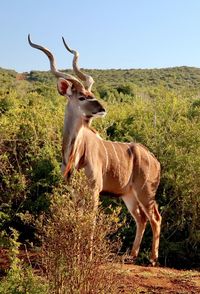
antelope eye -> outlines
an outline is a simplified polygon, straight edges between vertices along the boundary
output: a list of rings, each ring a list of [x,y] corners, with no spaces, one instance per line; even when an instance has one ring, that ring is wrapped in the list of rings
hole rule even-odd
[[[79,99],[79,101],[83,101],[87,99],[86,98],[82,96],[82,97],[77,98]]]

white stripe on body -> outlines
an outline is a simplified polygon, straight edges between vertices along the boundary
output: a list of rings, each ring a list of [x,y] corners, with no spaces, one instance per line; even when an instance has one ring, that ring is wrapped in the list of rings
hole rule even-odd
[[[149,151],[140,144],[139,144],[143,149],[147,155],[148,161],[148,169],[147,176],[143,185],[141,188],[142,191],[149,178],[150,174],[150,160]]]
[[[106,172],[108,168],[108,153],[105,145],[102,138],[100,138],[100,140],[103,146],[105,152],[106,162]]]
[[[115,154],[116,160],[117,158],[118,166],[118,173],[119,179],[121,174],[120,167],[120,161],[117,153],[114,145],[115,142],[112,142],[110,141],[111,144]],[[119,143],[117,142],[116,142],[117,144]]]

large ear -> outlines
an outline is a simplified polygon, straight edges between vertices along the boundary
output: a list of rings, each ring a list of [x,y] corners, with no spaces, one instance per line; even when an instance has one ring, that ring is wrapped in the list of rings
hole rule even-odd
[[[66,96],[64,95],[68,96],[71,96],[72,94],[72,88],[73,84],[69,81],[63,78],[59,78],[57,84],[58,91],[61,95]]]

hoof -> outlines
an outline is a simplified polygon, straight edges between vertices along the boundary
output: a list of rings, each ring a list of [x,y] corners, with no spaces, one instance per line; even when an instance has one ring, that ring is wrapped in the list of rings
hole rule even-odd
[[[155,260],[150,259],[150,264],[148,265],[154,267],[159,266],[159,264],[157,259]]]

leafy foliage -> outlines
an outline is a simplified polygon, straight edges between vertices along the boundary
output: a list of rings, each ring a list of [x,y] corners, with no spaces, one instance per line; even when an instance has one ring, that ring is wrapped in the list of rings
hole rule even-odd
[[[3,278],[0,285],[0,293],[3,294],[45,294],[49,293],[47,283],[40,277],[36,275],[31,267],[24,266],[18,257],[20,243],[18,241],[18,234],[16,230],[12,230],[12,237],[8,238],[9,248],[9,255],[11,264],[6,277]]]
[[[102,99],[108,113],[107,117],[102,120],[95,120],[94,125],[103,138],[121,141],[136,141],[145,145],[157,156],[162,166],[162,176],[157,198],[163,218],[160,252],[160,264],[176,267],[198,267],[200,256],[200,232],[199,221],[200,189],[199,185],[200,169],[200,69],[194,68],[182,67],[178,68],[147,70],[89,70],[96,82],[94,92],[98,98]],[[53,193],[62,181],[60,174],[61,150],[61,141],[65,100],[57,94],[55,80],[49,72],[31,72],[19,76],[16,72],[0,69],[0,175],[0,229],[9,232],[12,226],[20,232],[20,241],[27,242],[39,242],[36,237],[38,233],[35,222],[44,212],[48,212]],[[116,232],[124,241],[122,251],[126,251],[132,244],[135,227],[134,222],[124,206],[121,215],[121,221],[127,224]],[[102,199],[103,207],[123,205],[120,200]],[[146,232],[143,246],[148,255],[151,240],[151,234],[150,229]],[[27,222],[27,215],[32,215],[32,222]]]

